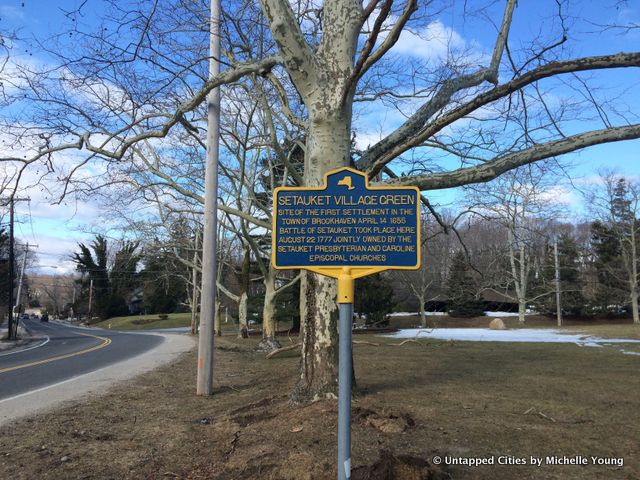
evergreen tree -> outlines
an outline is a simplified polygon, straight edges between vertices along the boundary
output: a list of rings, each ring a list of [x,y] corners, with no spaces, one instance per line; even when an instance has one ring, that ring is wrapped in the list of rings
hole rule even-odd
[[[299,281],[279,294],[276,299],[276,320],[279,322],[291,322],[291,329],[294,333],[300,330],[300,283]]]
[[[573,236],[567,233],[562,233],[558,239],[558,260],[560,273],[561,303],[563,311],[568,314],[582,314],[586,301],[582,292],[583,284],[580,266],[581,251]],[[531,282],[533,302],[536,311],[550,315],[556,315],[555,253],[553,245],[547,245],[539,266],[535,271]]]
[[[614,228],[606,225],[598,220],[591,224],[591,246],[593,254],[593,263],[596,279],[595,291],[592,306],[595,313],[606,313],[617,309],[616,305],[624,305],[629,301],[623,279],[625,274],[622,259],[621,245]]]
[[[72,259],[76,264],[76,269],[80,272],[88,276],[81,281],[82,290],[81,297],[87,301],[87,312],[104,319],[109,317],[110,293],[110,284],[107,263],[108,258],[107,247],[107,241],[105,237],[98,234],[90,246],[78,244],[80,251],[73,254]],[[91,312],[88,312],[88,300],[91,295],[92,301]],[[93,281],[92,291],[90,294],[91,282]]]
[[[355,311],[360,315],[364,315],[366,325],[382,325],[388,323],[387,315],[392,311],[394,304],[394,295],[392,286],[388,279],[379,273],[355,280]]]
[[[453,257],[450,270],[449,278],[447,284],[448,306],[448,311],[451,316],[458,317],[471,317],[484,315],[482,302],[476,298],[477,288],[477,284],[474,278],[472,269],[468,262],[464,252],[458,251]]]
[[[186,300],[187,292],[185,276],[189,274],[187,267],[178,261],[174,254],[168,246],[157,241],[145,249],[143,257],[144,268],[140,273],[143,291],[143,306],[145,311],[151,313],[172,313],[179,309],[180,303]]]
[[[140,258],[136,251],[139,243],[125,241],[115,255],[113,265],[110,272],[108,262],[108,243],[106,238],[98,234],[90,246],[79,244],[80,251],[73,254],[72,259],[76,264],[77,270],[88,275],[81,280],[82,288],[81,296],[84,303],[88,303],[90,285],[93,280],[92,303],[91,314],[103,319],[128,313],[127,300],[129,296],[138,283],[136,271]]]

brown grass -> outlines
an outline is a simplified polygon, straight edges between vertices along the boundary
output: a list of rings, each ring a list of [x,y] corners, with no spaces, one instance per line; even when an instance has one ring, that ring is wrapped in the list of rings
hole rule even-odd
[[[624,468],[600,466],[522,466],[446,467],[446,472],[456,479],[581,479],[585,478],[630,479],[640,477],[640,422],[635,421],[640,410],[639,357],[621,354],[616,348],[592,348],[555,344],[512,344],[424,341],[391,347],[398,341],[377,337],[367,339],[382,345],[355,345],[355,365],[360,392],[353,405],[353,454],[354,478],[422,478],[420,462],[430,461],[434,455],[485,457],[503,455],[521,457],[555,455],[611,456],[624,458]],[[337,402],[325,401],[294,409],[288,405],[288,394],[295,383],[299,358],[292,351],[268,361],[248,348],[257,341],[224,337],[218,342],[215,395],[209,398],[195,397],[195,354],[186,355],[180,361],[110,390],[105,395],[67,406],[55,412],[30,418],[0,429],[0,478],[23,479],[250,479],[335,479]],[[382,465],[389,457],[402,459],[393,469]]]

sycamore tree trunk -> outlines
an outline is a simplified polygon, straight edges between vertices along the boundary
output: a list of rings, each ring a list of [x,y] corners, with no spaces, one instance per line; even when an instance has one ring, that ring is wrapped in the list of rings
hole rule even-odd
[[[303,403],[317,400],[323,398],[337,398],[338,360],[338,349],[336,289],[335,280],[309,272],[303,272],[301,279],[301,328],[302,352],[300,376],[292,394],[291,400],[295,403]]]
[[[302,277],[300,306],[301,310],[302,361],[300,377],[292,395],[292,402],[303,403],[323,398],[336,398],[338,374],[337,323],[338,312],[336,283],[334,279],[309,272],[305,272]],[[350,150],[351,104],[348,100],[348,111],[341,115],[333,116],[326,112],[315,112],[311,117],[311,126],[307,142],[307,155],[305,159],[305,186],[314,186],[322,184],[324,172],[350,164]]]
[[[518,320],[519,324],[524,325],[526,320],[525,315],[526,317],[526,299],[522,297],[518,298]]]
[[[421,296],[418,296],[420,312],[420,323],[422,328],[426,328],[427,326],[427,319],[425,311],[425,296],[423,295],[419,295]]]
[[[244,255],[240,279],[240,293],[238,303],[238,317],[239,323],[238,338],[248,338],[247,308],[248,298],[248,290],[250,278],[250,250],[248,246],[245,246]]]
[[[220,295],[216,295],[215,307],[214,314],[214,331],[217,336],[221,336],[221,302],[219,301]]]
[[[191,301],[191,333],[196,335],[198,327],[198,291],[196,274],[194,273],[194,281],[192,290]],[[195,268],[194,272],[196,272]]]
[[[284,0],[260,0],[261,7],[288,72],[303,100],[308,114],[305,160],[304,182],[307,187],[320,185],[326,172],[336,168],[350,165],[351,129],[352,106],[355,87],[355,55],[362,22],[363,6],[359,0],[334,0],[323,3],[323,29],[321,42],[315,49],[310,46],[300,28],[290,3]],[[337,354],[337,312],[335,280],[307,272],[302,276],[301,291],[302,362],[300,377],[292,395],[292,402],[299,403],[336,395],[338,371]]]
[[[518,302],[519,324],[523,325],[525,324],[526,306],[527,282],[527,269],[526,267],[528,260],[526,257],[525,246],[521,244],[519,255],[520,280],[520,284],[518,298]]]
[[[247,309],[248,300],[248,296],[246,291],[242,291],[240,295],[238,305],[239,329],[238,334],[238,338],[248,338],[248,330],[247,315],[248,307]]]
[[[275,312],[276,306],[275,302],[276,294],[276,272],[271,266],[264,278],[265,294],[262,314],[263,334],[263,338],[257,347],[258,351],[270,352],[281,347],[276,338]]]

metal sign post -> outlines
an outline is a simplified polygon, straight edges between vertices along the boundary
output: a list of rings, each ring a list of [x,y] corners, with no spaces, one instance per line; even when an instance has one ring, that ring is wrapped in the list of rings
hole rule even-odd
[[[272,264],[279,269],[304,269],[337,279],[338,283],[339,327],[338,430],[338,480],[349,480],[351,476],[351,440],[352,333],[354,288],[355,279],[390,269],[414,270],[420,267],[420,233],[419,190],[415,187],[370,187],[366,174],[349,168],[342,168],[325,174],[324,185],[320,187],[281,187],[274,190],[272,242]]]
[[[354,281],[349,268],[344,267],[342,274],[338,278],[339,328],[339,367],[338,392],[338,480],[349,480],[351,475],[351,399],[352,377],[352,331],[354,288]]]

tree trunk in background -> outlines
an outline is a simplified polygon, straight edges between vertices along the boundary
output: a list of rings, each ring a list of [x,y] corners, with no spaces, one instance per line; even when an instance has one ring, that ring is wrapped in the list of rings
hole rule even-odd
[[[525,324],[526,306],[526,300],[522,297],[518,299],[518,320],[519,324],[523,325]]]
[[[198,311],[199,298],[198,281],[198,268],[197,268],[199,257],[198,259],[199,249],[199,232],[196,230],[192,271],[192,279],[193,289],[191,303],[191,333],[196,334],[198,330],[198,322],[199,318]]]
[[[276,272],[271,266],[264,280],[265,292],[262,315],[263,338],[256,348],[256,350],[264,352],[270,352],[282,347],[276,338],[275,312],[276,306],[275,302],[276,294],[276,287],[275,283],[276,277]]]
[[[238,338],[248,338],[248,329],[247,316],[248,307],[247,309],[248,298],[247,291],[241,293],[240,298],[238,303],[239,329],[238,334]]]
[[[425,299],[424,295],[422,295],[418,297],[419,302],[420,314],[420,323],[422,328],[426,328],[427,326],[427,320],[425,312]]]
[[[248,338],[247,310],[248,292],[250,277],[250,250],[248,246],[245,246],[243,262],[240,278],[240,292],[238,306],[238,313],[239,325],[238,338]]]
[[[527,284],[527,264],[528,260],[526,254],[524,245],[521,245],[519,255],[519,264],[520,284],[518,290],[518,311],[519,315],[518,320],[519,324],[523,325],[525,324],[526,306]]]
[[[632,306],[633,324],[640,324],[640,317],[638,299],[638,287],[637,282],[633,282],[631,290],[631,300]]]
[[[198,294],[197,281],[197,275],[194,268],[194,283],[192,292],[191,307],[191,333],[196,335],[198,324]]]
[[[220,336],[222,335],[221,328],[221,302],[219,301],[220,295],[217,295],[216,298],[214,314],[215,314],[214,321],[214,329],[215,335]]]

